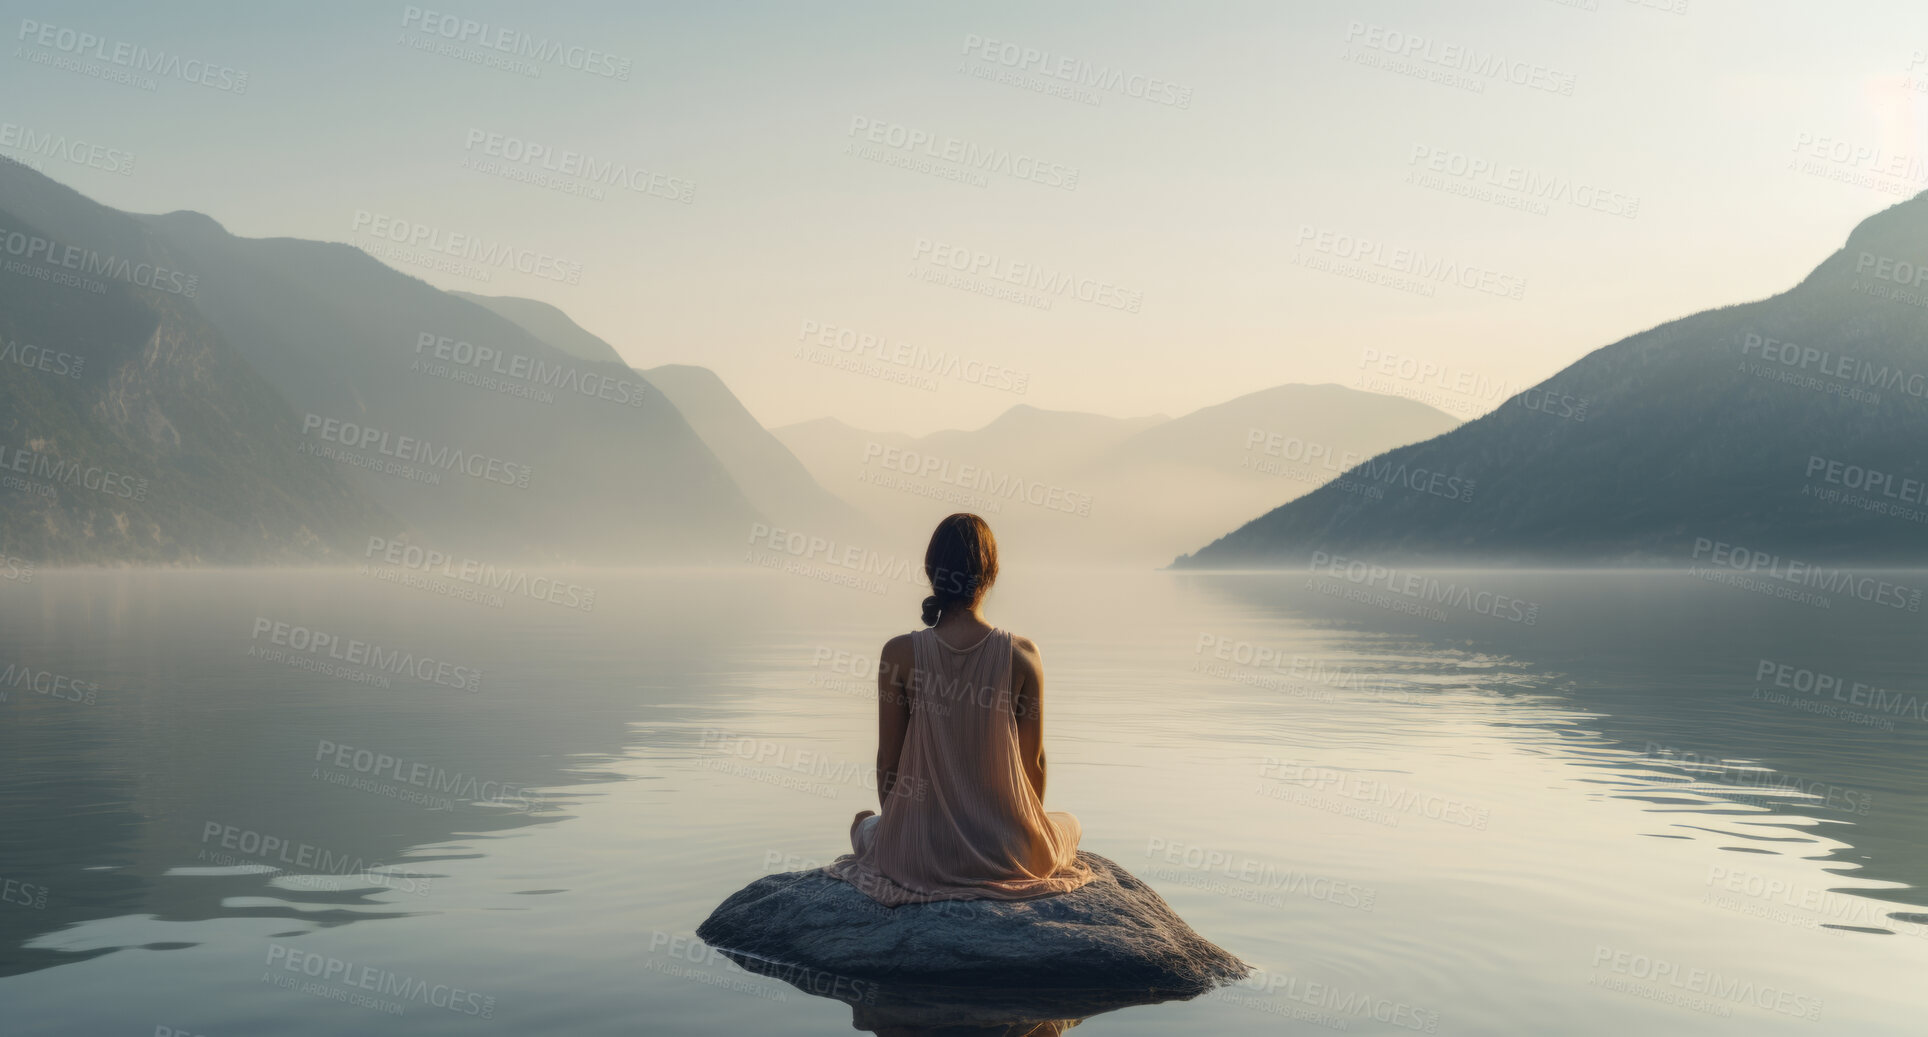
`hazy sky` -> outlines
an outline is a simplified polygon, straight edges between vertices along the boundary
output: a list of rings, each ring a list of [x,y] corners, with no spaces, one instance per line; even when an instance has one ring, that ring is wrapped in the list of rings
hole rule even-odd
[[[1367,350],[1437,366],[1447,381],[1529,385],[1591,350],[1680,314],[1768,295],[1792,285],[1868,215],[1925,187],[1919,102],[1928,92],[1928,8],[1899,2],[1844,5],[1729,0],[1098,4],[496,4],[9,4],[0,122],[132,153],[126,174],[46,156],[24,156],[98,201],[133,211],[200,210],[238,234],[371,243],[357,212],[546,255],[579,283],[498,269],[491,280],[394,263],[445,288],[536,297],[558,305],[641,367],[676,361],[713,367],[766,425],[832,414],[859,426],[915,432],[980,425],[1014,403],[1119,414],[1180,413],[1285,381],[1358,382]],[[797,354],[805,322],[954,355],[1025,393],[940,378],[933,389],[815,362],[853,353]],[[637,188],[605,185],[602,199],[511,178],[541,171],[515,141],[624,168]],[[103,38],[90,61],[138,46],[195,63],[131,86],[45,63],[73,58],[81,32]],[[1467,416],[1500,399],[1434,388],[1444,409]],[[975,291],[913,275],[947,272],[944,262],[976,267]],[[946,151],[987,155],[992,168],[963,181]],[[1031,282],[1026,302],[982,294],[998,277]],[[557,44],[552,60],[514,57],[517,39]],[[486,55],[535,67],[539,75],[478,63]],[[918,135],[939,158],[891,144]],[[508,175],[464,166],[494,157]],[[187,78],[216,67],[214,87]]]

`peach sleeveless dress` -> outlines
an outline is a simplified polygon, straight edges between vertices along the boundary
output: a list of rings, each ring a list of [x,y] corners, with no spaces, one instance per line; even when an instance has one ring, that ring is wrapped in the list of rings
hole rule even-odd
[[[1073,890],[1092,880],[1092,870],[1075,858],[1082,827],[1071,813],[1045,812],[1025,773],[1020,755],[1012,682],[1012,646],[1010,633],[995,627],[975,645],[961,650],[944,643],[932,628],[914,632],[910,719],[892,794],[885,798],[883,813],[859,812],[851,827],[852,852],[823,867],[885,906],[958,899],[1025,899]]]

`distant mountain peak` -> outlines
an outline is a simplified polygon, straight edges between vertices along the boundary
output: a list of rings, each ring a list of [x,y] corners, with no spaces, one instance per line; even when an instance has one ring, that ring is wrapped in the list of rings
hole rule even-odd
[[[1170,419],[1162,414],[1122,418],[1076,410],[1047,409],[1026,403],[1018,403],[1007,409],[980,428],[978,432],[1017,429],[1048,422],[1060,424],[1072,423],[1114,425],[1130,427],[1147,427]]]
[[[223,225],[209,215],[194,210],[175,210],[167,213],[149,217],[154,224],[171,233],[185,233],[231,235]]]
[[[1850,233],[1846,242],[1847,247],[1862,245],[1871,237],[1885,237],[1899,231],[1921,241],[1921,231],[1928,228],[1928,190],[1872,214],[1860,221]]]
[[[713,370],[699,365],[676,363],[669,363],[646,369],[635,369],[647,376],[658,373],[671,374],[701,379],[718,384],[726,384]]]

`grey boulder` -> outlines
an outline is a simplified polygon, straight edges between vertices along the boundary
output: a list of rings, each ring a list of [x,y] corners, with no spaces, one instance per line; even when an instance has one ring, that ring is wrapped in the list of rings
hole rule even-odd
[[[855,1003],[872,1002],[892,990],[929,998],[932,989],[994,988],[1001,991],[1078,991],[1107,1005],[1187,998],[1248,975],[1249,966],[1193,931],[1153,889],[1107,858],[1081,850],[1079,857],[1095,874],[1093,881],[1072,892],[1021,901],[967,900],[883,907],[854,887],[817,870],[766,875],[728,897],[696,930],[698,937],[741,963],[755,963],[759,972],[812,976],[827,995]]]

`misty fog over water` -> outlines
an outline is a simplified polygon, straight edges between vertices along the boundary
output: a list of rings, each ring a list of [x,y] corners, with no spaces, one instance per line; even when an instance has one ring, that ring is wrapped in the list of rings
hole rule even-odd
[[[711,904],[753,875],[810,866],[838,854],[850,813],[876,801],[868,763],[877,631],[910,628],[916,598],[900,587],[881,595],[747,566],[709,572],[598,574],[593,611],[522,600],[500,608],[403,592],[351,572],[46,573],[4,607],[4,658],[71,682],[7,685],[6,759],[4,874],[44,886],[45,904],[0,911],[9,1033],[147,1032],[629,1032],[644,1012],[667,1032],[845,1033],[850,1009],[707,956],[689,933]],[[1425,572],[1426,577],[1536,607],[1531,624],[1469,607],[1352,600],[1301,574],[1030,574],[1018,569],[995,592],[992,609],[1045,644],[1054,675],[1052,801],[1081,814],[1088,847],[1130,867],[1202,931],[1263,971],[1205,999],[1095,1016],[1099,1032],[1277,1032],[1282,1020],[1347,1019],[1353,1032],[1481,1032],[1518,1027],[1602,1034],[1689,1024],[1713,1032],[1811,1032],[1814,1024],[1903,1033],[1928,941],[1919,832],[1928,815],[1913,613],[1846,601],[1822,609],[1676,573]],[[273,982],[291,950],[478,995],[452,1007],[390,995],[374,1008],[337,999],[369,991],[327,980],[308,993]],[[1720,996],[1653,973],[1656,960],[1721,978]]]

